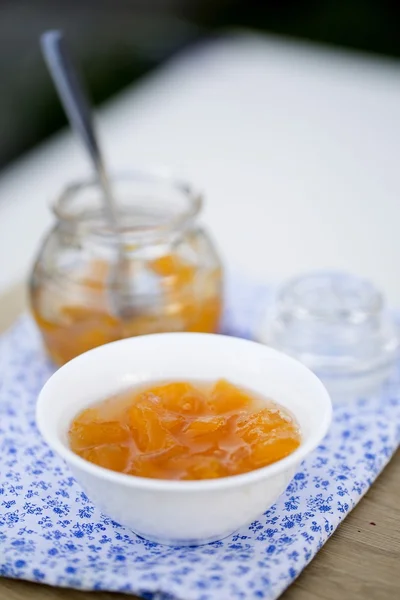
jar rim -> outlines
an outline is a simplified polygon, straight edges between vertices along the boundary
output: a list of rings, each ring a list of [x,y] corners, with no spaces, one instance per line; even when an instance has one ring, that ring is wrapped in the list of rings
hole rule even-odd
[[[153,170],[128,170],[112,173],[110,179],[111,185],[121,183],[141,185],[165,186],[169,191],[177,194],[184,200],[185,206],[174,215],[160,223],[147,225],[122,224],[116,228],[107,222],[104,210],[103,223],[87,227],[93,233],[110,235],[110,233],[127,234],[139,237],[164,235],[185,229],[198,216],[203,204],[203,196],[187,182],[172,175]],[[85,210],[74,212],[71,208],[71,203],[79,194],[92,189],[96,189],[100,192],[99,199],[101,199],[101,190],[98,180],[95,177],[73,182],[67,185],[53,204],[52,209],[54,214],[61,224],[77,227],[85,220]]]

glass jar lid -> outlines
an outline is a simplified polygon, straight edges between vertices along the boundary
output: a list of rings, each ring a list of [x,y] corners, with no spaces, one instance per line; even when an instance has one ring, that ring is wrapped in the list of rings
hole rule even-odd
[[[384,380],[399,354],[399,337],[397,328],[385,305],[382,295],[373,284],[350,274],[336,271],[326,271],[307,274],[291,280],[282,286],[276,296],[273,308],[269,313],[261,331],[260,340],[298,359],[315,372],[334,393],[361,392]]]

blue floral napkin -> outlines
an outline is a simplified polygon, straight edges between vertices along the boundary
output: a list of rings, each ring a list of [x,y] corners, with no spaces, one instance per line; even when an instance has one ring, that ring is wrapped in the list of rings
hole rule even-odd
[[[153,600],[220,600],[276,598],[300,573],[366,491],[391,457],[400,442],[400,371],[388,385],[380,398],[364,399],[335,408],[333,425],[327,438],[303,464],[278,502],[250,525],[225,540],[200,547],[171,548],[145,541],[99,512],[78,486],[63,462],[50,451],[38,434],[34,419],[36,396],[53,369],[42,352],[38,334],[29,317],[24,317],[0,339],[0,575],[83,589],[119,591],[136,594]],[[225,317],[225,332],[250,338],[268,298],[268,290],[261,286],[231,282],[228,291],[228,306]]]

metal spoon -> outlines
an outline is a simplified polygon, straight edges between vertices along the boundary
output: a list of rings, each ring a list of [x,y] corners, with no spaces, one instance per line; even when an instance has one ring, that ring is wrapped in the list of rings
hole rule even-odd
[[[108,175],[95,131],[92,112],[87,96],[79,79],[78,73],[72,61],[62,31],[55,30],[45,32],[41,37],[41,45],[44,58],[71,126],[81,140],[91,159],[102,192],[105,215],[111,229],[115,232],[116,244],[118,254],[116,263],[111,266],[108,284],[111,309],[116,316],[123,318],[129,312],[126,305],[129,294],[128,289],[129,265],[124,253],[124,247],[118,227],[119,221],[115,199],[112,192]]]

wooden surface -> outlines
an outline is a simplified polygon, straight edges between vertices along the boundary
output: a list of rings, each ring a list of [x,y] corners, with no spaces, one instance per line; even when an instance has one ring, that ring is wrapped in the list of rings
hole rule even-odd
[[[293,585],[281,596],[282,600],[392,600],[400,596],[400,455],[398,452],[383,473],[363,499]],[[118,594],[96,592],[92,593],[49,587],[28,582],[0,579],[0,600],[22,600],[28,598],[32,600],[113,600],[126,597]],[[4,330],[14,320],[25,304],[24,286],[17,286],[0,297],[0,330]],[[220,600],[231,600],[225,597]]]

